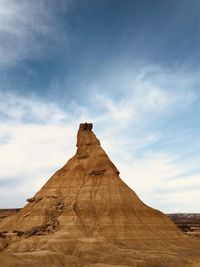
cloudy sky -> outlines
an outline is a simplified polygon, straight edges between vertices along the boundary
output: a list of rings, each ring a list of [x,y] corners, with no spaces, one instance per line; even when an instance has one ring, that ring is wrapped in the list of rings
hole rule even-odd
[[[0,208],[21,207],[25,204],[25,199],[33,196],[55,171],[63,165],[75,152],[76,132],[80,122],[93,122],[95,132],[107,153],[121,172],[121,177],[139,196],[146,203],[165,212],[200,212],[200,119],[199,58],[199,18],[200,0],[84,0],[0,0],[0,197]]]

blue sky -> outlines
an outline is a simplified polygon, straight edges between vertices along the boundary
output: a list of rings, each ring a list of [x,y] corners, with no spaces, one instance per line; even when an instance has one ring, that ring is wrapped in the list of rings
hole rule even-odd
[[[75,152],[76,132],[80,122],[90,121],[94,123],[94,130],[108,154],[121,172],[122,179],[148,204],[165,212],[199,212],[200,178],[200,125],[199,53],[199,0],[193,0],[127,0],[123,1],[113,0],[60,0],[56,1],[0,0],[0,162],[0,207],[19,207],[24,205],[25,199],[33,195],[51,175],[54,171],[61,167]]]

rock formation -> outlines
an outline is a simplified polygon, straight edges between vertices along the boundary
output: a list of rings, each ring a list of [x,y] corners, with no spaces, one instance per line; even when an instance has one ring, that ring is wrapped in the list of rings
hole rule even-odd
[[[77,150],[75,155],[59,170],[55,173],[34,197],[28,199],[28,204],[18,212],[0,221],[0,267],[33,267],[40,266],[44,267],[77,266],[83,267],[140,266],[153,267],[200,266],[200,241],[187,236],[179,230],[166,215],[159,211],[145,205],[131,189],[120,179],[118,170],[105,153],[92,130],[92,124],[85,123],[80,125],[77,137]]]

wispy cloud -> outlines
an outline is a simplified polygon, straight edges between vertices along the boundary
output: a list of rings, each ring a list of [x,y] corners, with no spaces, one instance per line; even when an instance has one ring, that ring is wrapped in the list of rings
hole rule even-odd
[[[0,40],[1,38],[0,47],[0,66],[12,66],[24,60],[29,60],[33,59],[36,60],[48,55],[49,52],[59,47],[59,44],[67,41],[67,36],[62,36],[59,32],[61,26],[56,15],[56,7],[52,1],[40,0],[32,1],[20,0],[22,1],[12,0],[7,1],[5,0],[0,0]],[[59,1],[58,5],[60,5],[62,1]],[[71,1],[65,2],[70,4]],[[67,10],[66,6],[65,10]]]
[[[3,98],[7,109],[3,110],[5,116],[1,117],[0,130],[0,159],[1,163],[0,172],[0,188],[1,198],[0,202],[1,207],[18,206],[24,205],[25,198],[31,195],[41,187],[52,174],[54,172],[65,163],[66,159],[72,156],[72,152],[74,152],[75,142],[75,137],[76,132],[72,123],[64,112],[53,104],[48,105],[47,103],[34,99],[28,99],[14,95],[10,95],[6,94],[7,98]]]
[[[166,212],[185,212],[183,211],[192,212],[190,211],[197,212],[199,208],[198,194],[200,193],[199,187],[200,183],[199,179],[200,175],[200,170],[196,168],[196,173],[192,174],[193,166],[193,160],[188,162],[184,160],[178,163],[174,161],[176,155],[153,151],[149,154],[145,153],[140,157],[127,160],[123,158],[119,162],[124,179],[130,187],[134,189],[139,195],[143,201],[154,207],[162,210]],[[185,175],[188,170],[189,174]]]
[[[1,103],[0,110],[0,119],[3,121],[26,122],[35,123],[33,122],[41,123],[58,122],[66,119],[67,114],[59,108],[56,104],[43,101],[36,97],[29,98],[27,97],[19,96],[15,93],[5,92],[0,92],[0,99]]]
[[[90,84],[89,88],[81,88],[89,91],[88,96],[89,101],[88,105],[93,105],[98,114],[101,109],[101,115],[98,119],[106,119],[105,115],[109,121],[115,121],[119,124],[127,125],[127,123],[139,122],[141,126],[141,120],[145,118],[144,123],[148,122],[147,117],[151,117],[149,121],[151,122],[164,116],[164,119],[169,118],[173,115],[179,114],[195,103],[198,99],[198,86],[196,77],[197,73],[188,71],[187,69],[175,68],[171,70],[162,68],[158,66],[152,65],[142,67],[135,70],[134,66],[130,65],[130,67],[125,69],[120,66],[115,66],[112,71],[103,75]],[[97,105],[92,104],[97,102]]]

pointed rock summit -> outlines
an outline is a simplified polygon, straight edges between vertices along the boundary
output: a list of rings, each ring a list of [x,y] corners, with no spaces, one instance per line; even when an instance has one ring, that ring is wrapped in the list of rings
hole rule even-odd
[[[185,235],[174,225],[168,217],[161,212],[145,205],[132,190],[120,179],[118,170],[101,147],[99,141],[93,132],[91,123],[81,123],[77,135],[77,152],[61,169],[57,171],[35,195],[27,200],[28,204],[17,213],[6,218],[0,222],[0,246],[2,251],[0,255],[0,267],[23,266],[31,267],[40,266],[44,267],[63,266],[105,267],[118,266],[174,267],[179,266],[199,266],[200,248],[200,242]]]

